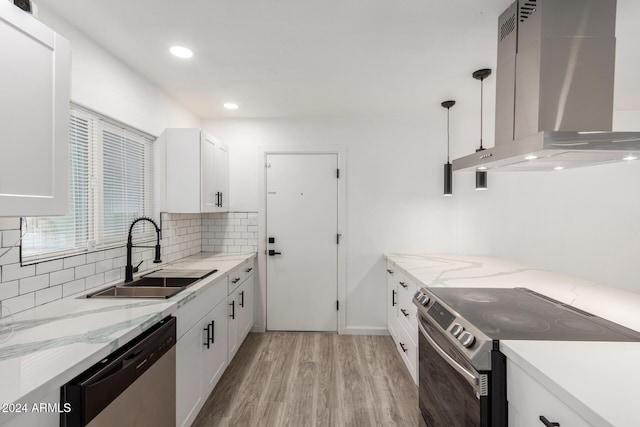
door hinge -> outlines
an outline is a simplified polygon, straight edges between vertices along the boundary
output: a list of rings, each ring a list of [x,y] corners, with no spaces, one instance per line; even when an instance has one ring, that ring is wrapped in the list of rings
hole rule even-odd
[[[336,310],[339,311],[339,300],[337,300],[336,303]]]
[[[339,180],[340,176],[340,169],[337,169],[336,172],[336,176]]]
[[[339,246],[341,235],[342,234],[337,234],[336,237],[336,244],[338,244]]]

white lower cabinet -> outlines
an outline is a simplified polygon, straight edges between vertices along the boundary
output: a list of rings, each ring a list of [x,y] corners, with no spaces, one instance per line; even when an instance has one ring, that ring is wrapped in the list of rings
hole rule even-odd
[[[179,309],[175,314],[178,321],[177,330],[178,339],[176,349],[176,425],[181,427],[191,425],[253,325],[254,290],[253,259],[246,262],[223,278],[219,278],[210,288]]]
[[[551,392],[511,360],[507,359],[507,389],[508,411],[508,426],[513,427],[536,427],[544,425],[539,417],[543,417],[550,423],[556,423],[560,426],[582,427],[592,426],[588,422]]]
[[[236,287],[231,292],[229,296],[229,336],[228,357],[230,361],[236,354],[239,347],[242,343],[253,326],[254,320],[254,275],[251,273],[248,277],[244,276],[244,281],[236,283]],[[230,287],[234,286],[230,281]]]
[[[417,314],[417,309],[413,303],[412,300],[417,288],[415,283],[409,279],[390,262],[387,262],[387,327],[405,364],[416,385],[418,380],[417,361],[417,356],[418,350],[417,343],[418,339]]]

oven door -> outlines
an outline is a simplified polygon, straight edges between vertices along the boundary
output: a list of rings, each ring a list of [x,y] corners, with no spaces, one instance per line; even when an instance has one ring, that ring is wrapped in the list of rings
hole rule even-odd
[[[436,326],[431,323],[421,314],[418,321],[420,330],[419,343],[419,405],[422,416],[428,427],[453,426],[467,427],[482,426],[490,427],[490,423],[488,387],[488,374],[479,374]]]

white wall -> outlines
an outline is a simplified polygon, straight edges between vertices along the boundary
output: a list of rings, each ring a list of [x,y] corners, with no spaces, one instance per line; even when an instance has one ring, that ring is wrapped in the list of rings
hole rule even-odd
[[[340,146],[346,149],[346,170],[341,171],[341,177],[346,178],[347,218],[343,241],[347,249],[346,282],[346,328],[354,331],[381,328],[386,324],[385,305],[385,281],[383,252],[421,252],[450,251],[454,249],[452,237],[454,226],[452,199],[442,197],[442,167],[446,154],[444,140],[446,117],[443,113],[434,124],[423,117],[407,118],[379,118],[264,120],[220,120],[206,121],[203,126],[230,146],[230,210],[235,211],[265,211],[259,201],[258,176],[264,169],[258,153],[262,150],[283,146],[309,147]],[[264,268],[261,268],[260,294],[264,295]],[[440,129],[436,138],[429,129]]]
[[[72,62],[71,97],[73,101],[144,131],[158,136],[165,127],[200,127],[200,120],[172,99],[158,87],[130,68],[68,23],[44,7],[39,7],[39,16],[40,20],[70,41],[72,50]]]
[[[637,269],[640,264],[640,202],[638,187],[640,180],[640,160],[636,161],[553,172],[503,172],[489,173],[488,190],[483,192],[474,191],[474,173],[462,172],[455,174],[458,225],[457,230],[458,251],[462,253],[490,254],[565,273],[614,287],[640,293],[640,276]],[[633,112],[614,113],[614,130],[640,130],[640,114]]]

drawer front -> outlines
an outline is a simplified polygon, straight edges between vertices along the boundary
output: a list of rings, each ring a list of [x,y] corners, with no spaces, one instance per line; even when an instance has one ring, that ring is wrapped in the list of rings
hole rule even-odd
[[[214,284],[200,295],[199,295],[182,306],[174,313],[177,320],[177,338],[178,340],[192,327],[201,319],[214,307],[222,301],[226,299],[228,285],[227,277],[216,279]],[[202,280],[208,280],[206,278]]]
[[[254,274],[255,267],[254,264],[254,260],[253,258],[243,262],[238,268],[238,272],[240,279],[239,283],[243,283],[250,275]]]
[[[417,345],[410,336],[406,329],[400,324],[396,329],[396,335],[395,337],[396,347],[400,354],[415,383],[417,384],[417,357],[418,349]]]
[[[238,267],[229,272],[228,277],[229,282],[228,287],[228,293],[229,295],[233,293],[240,285],[242,281],[240,273],[240,268]]]
[[[544,416],[551,422],[556,422],[561,426],[586,427],[591,425],[578,414],[516,364],[507,359],[507,391],[509,426],[514,427],[521,427],[543,425],[540,420],[540,416]]]

